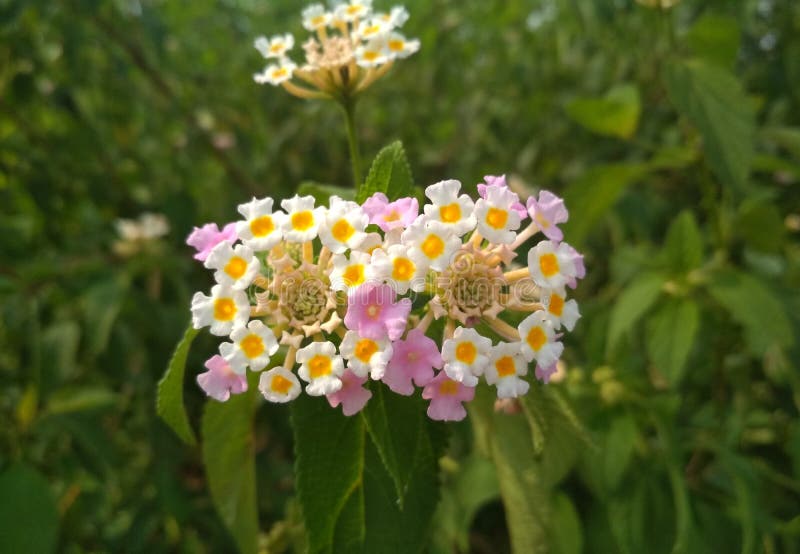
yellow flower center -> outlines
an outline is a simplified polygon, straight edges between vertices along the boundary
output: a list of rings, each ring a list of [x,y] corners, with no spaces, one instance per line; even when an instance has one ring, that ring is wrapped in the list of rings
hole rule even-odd
[[[331,231],[332,236],[337,240],[341,242],[345,242],[355,233],[355,229],[353,227],[348,221],[344,219],[340,219],[332,226]]]
[[[472,364],[475,360],[477,354],[477,350],[473,343],[469,341],[465,341],[458,344],[455,351],[456,358],[457,360],[466,364]]]
[[[235,303],[231,298],[220,298],[215,300],[214,307],[214,319],[220,321],[230,321],[235,317],[237,310]]]
[[[275,229],[274,223],[271,216],[265,215],[255,219],[250,222],[250,230],[254,237],[263,237],[268,235],[274,231]]]
[[[449,395],[447,396],[455,395],[458,391],[458,385],[455,381],[449,380],[444,380],[439,386],[439,393],[442,395]]]
[[[499,377],[505,377],[516,374],[516,368],[513,357],[509,356],[504,356],[495,361],[495,367],[497,371]]]
[[[544,331],[538,326],[531,328],[526,338],[528,344],[532,350],[537,351],[541,349],[545,345],[547,341],[547,337]]]
[[[414,273],[416,268],[415,264],[410,260],[406,258],[395,258],[393,265],[392,278],[399,281],[405,281],[410,280]]]
[[[343,272],[343,279],[346,286],[351,287],[357,286],[363,283],[365,279],[364,264],[353,264],[346,267]]]
[[[505,227],[508,217],[508,212],[505,210],[493,207],[490,207],[486,215],[486,221],[489,226],[495,229],[501,229]]]
[[[238,256],[233,256],[224,267],[224,272],[234,280],[241,278],[245,273],[247,269],[247,262],[242,258]]]
[[[379,348],[377,343],[373,340],[369,339],[360,339],[355,346],[355,356],[364,363],[368,363],[373,354],[377,352]]]
[[[284,44],[279,42],[274,44],[270,47],[270,52],[273,54],[277,54],[283,51],[284,49]]]
[[[316,379],[330,374],[332,370],[331,360],[328,356],[322,355],[316,355],[308,361],[309,374],[312,379]]]
[[[255,334],[249,334],[239,343],[242,350],[248,358],[255,358],[261,355],[265,350],[262,338]]]
[[[367,309],[367,314],[369,318],[376,319],[380,314],[381,310],[379,306],[375,305],[370,305]]]
[[[451,203],[451,204],[439,207],[440,218],[443,222],[448,223],[454,223],[460,220],[461,216],[461,209],[458,203]]]
[[[348,7],[346,11],[348,15],[355,15],[361,12],[361,6],[357,5],[352,5]]]
[[[280,375],[274,375],[271,380],[270,385],[271,390],[280,394],[286,395],[292,387],[292,382],[288,379]]]
[[[388,215],[384,216],[384,221],[389,222],[397,221],[401,218],[401,214],[396,210],[392,210]]]
[[[314,26],[321,26],[325,21],[325,16],[323,15],[319,15],[314,17],[311,19],[311,24]]]
[[[549,312],[558,317],[560,317],[562,314],[565,302],[564,303],[564,298],[557,294],[553,293],[551,296],[549,306],[548,308]]]
[[[371,62],[371,61],[375,61],[380,55],[379,51],[374,51],[370,50],[368,51],[364,51],[363,56],[364,59]]]
[[[552,253],[548,253],[541,256],[539,260],[540,269],[543,275],[548,278],[554,276],[560,271],[560,267],[556,255]]]
[[[288,70],[285,68],[277,68],[273,70],[272,77],[274,79],[276,79],[284,77],[288,75]]]
[[[314,223],[313,213],[308,210],[292,213],[291,219],[292,229],[300,231],[305,231],[312,227]]]
[[[404,41],[398,40],[391,40],[388,42],[388,46],[390,50],[396,52],[401,51],[404,49],[404,45],[405,45]]]
[[[442,255],[445,247],[444,241],[438,236],[434,234],[430,234],[421,244],[421,250],[428,258],[433,259],[437,258]]]
[[[371,25],[373,26],[367,27],[364,31],[364,36],[368,36],[376,33],[380,31],[380,25]]]

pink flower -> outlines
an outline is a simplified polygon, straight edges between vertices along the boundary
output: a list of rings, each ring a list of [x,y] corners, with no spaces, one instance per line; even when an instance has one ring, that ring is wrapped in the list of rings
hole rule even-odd
[[[370,223],[376,224],[385,232],[395,229],[408,227],[417,217],[419,213],[419,204],[416,198],[407,197],[401,198],[393,202],[389,202],[387,196],[380,192],[376,192],[362,204],[363,211],[369,216]]]
[[[411,309],[411,299],[405,298],[396,301],[396,293],[391,286],[383,284],[366,283],[356,289],[348,298],[348,306],[344,321],[347,328],[357,331],[361,337],[377,340],[387,337],[391,340],[395,340],[402,336],[407,324],[407,319]]]
[[[237,239],[236,226],[236,222],[228,224],[220,231],[217,225],[213,223],[206,224],[199,228],[195,227],[192,232],[186,240],[187,244],[195,248],[199,252],[193,257],[203,263],[209,255],[212,249],[221,242],[226,241],[232,245]]]
[[[392,344],[393,354],[387,366],[383,379],[391,390],[399,394],[408,396],[414,392],[412,381],[418,386],[426,386],[434,377],[434,368],[440,369],[443,365],[441,354],[435,342],[418,329],[412,329],[405,340],[397,340]]]
[[[462,403],[473,400],[475,392],[474,387],[468,387],[449,378],[444,372],[440,372],[436,377],[425,386],[421,397],[431,400],[427,412],[428,416],[433,420],[450,421],[460,421],[466,416],[466,411]]]
[[[220,355],[216,355],[208,359],[204,365],[210,371],[197,375],[197,382],[207,395],[221,402],[227,401],[231,394],[239,394],[246,391],[248,387],[246,376],[236,374],[228,363]]]
[[[535,370],[535,374],[536,378],[546,384],[549,383],[550,379],[557,371],[557,361],[548,366],[544,367],[537,364]]]
[[[577,285],[577,279],[582,279],[585,277],[586,273],[585,265],[582,257],[584,256],[567,243],[563,243],[566,250],[574,266],[575,278],[567,278],[567,284],[570,288],[575,289]]]
[[[507,185],[505,175],[497,176],[488,175],[483,177],[485,182],[477,185],[478,192],[481,198],[486,199],[487,197],[487,188],[494,186],[507,188]],[[523,220],[528,217],[528,212],[525,206],[521,202],[517,201],[509,207],[520,215],[520,220]]]
[[[530,216],[545,236],[550,240],[559,241],[563,240],[563,233],[556,225],[568,221],[568,212],[562,199],[548,191],[542,190],[539,194],[538,200],[532,196],[527,199],[527,209]]]
[[[342,382],[342,387],[336,392],[327,395],[328,402],[333,409],[341,404],[344,416],[351,416],[362,410],[368,400],[372,397],[372,392],[361,386],[367,381],[367,377],[357,377],[349,368],[340,378]]]

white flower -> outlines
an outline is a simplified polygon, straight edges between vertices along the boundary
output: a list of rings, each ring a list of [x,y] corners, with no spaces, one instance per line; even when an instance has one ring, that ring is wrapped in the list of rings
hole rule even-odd
[[[383,244],[383,239],[379,233],[375,232],[370,232],[362,236],[362,240],[358,244],[354,245],[353,250],[362,251],[360,252],[370,253]]]
[[[540,242],[528,252],[528,265],[531,276],[538,286],[551,289],[562,289],[567,283],[574,283],[576,278],[581,277],[575,259],[576,253],[566,242],[556,243],[548,240]]]
[[[278,403],[285,403],[294,399],[299,395],[301,388],[300,383],[295,375],[290,371],[282,367],[276,367],[262,374],[259,380],[258,388],[267,401]]]
[[[372,0],[349,0],[348,2],[340,4],[335,8],[334,14],[335,20],[346,22],[353,22],[359,19],[363,19],[369,16],[371,11]]]
[[[391,28],[398,28],[404,25],[404,23],[408,20],[409,16],[407,9],[403,6],[394,6],[389,13],[384,13],[376,14],[375,17],[383,20],[390,24]]]
[[[297,66],[292,61],[287,58],[281,58],[278,64],[272,64],[266,67],[261,73],[257,73],[253,76],[255,81],[260,84],[268,83],[276,86],[291,79]]]
[[[442,358],[444,362],[444,370],[448,377],[472,388],[478,384],[477,376],[481,375],[489,361],[489,357],[492,347],[491,340],[478,334],[474,329],[458,327],[455,331],[452,339],[445,340],[442,347]]]
[[[500,343],[493,348],[485,372],[486,381],[491,385],[496,385],[498,398],[514,398],[526,394],[529,388],[529,383],[520,377],[527,374],[528,364],[520,353],[520,343]]]
[[[351,251],[349,257],[342,254],[335,254],[332,258],[333,267],[330,274],[331,289],[352,292],[366,281],[366,270],[370,265],[371,255],[365,252]]]
[[[386,46],[392,59],[401,58],[399,59],[406,58],[418,51],[420,47],[420,41],[417,39],[408,39],[401,34],[396,32],[391,32],[386,40]]]
[[[516,239],[516,231],[520,225],[520,214],[510,207],[519,202],[518,196],[507,187],[495,186],[487,186],[486,191],[486,198],[479,198],[475,205],[475,213],[477,220],[477,228],[480,234],[490,242],[496,244],[511,244]]]
[[[294,37],[289,33],[286,34],[273,36],[270,40],[263,36],[259,36],[254,43],[255,48],[259,51],[264,58],[281,58],[285,57],[286,53],[294,47]]]
[[[302,15],[304,28],[310,31],[317,31],[322,28],[327,27],[331,22],[332,16],[331,12],[327,12],[322,4],[317,3],[310,5],[303,10]]]
[[[429,221],[422,215],[416,219],[410,226],[403,231],[401,239],[403,244],[409,248],[409,256],[413,259],[423,259],[433,270],[442,271],[450,264],[454,255],[459,249],[462,243],[460,239],[454,235],[449,227],[438,221]]]
[[[279,211],[273,213],[273,198],[258,199],[254,198],[249,202],[238,206],[238,212],[244,217],[246,221],[238,221],[236,227],[237,234],[244,244],[256,252],[269,250],[279,243],[283,239],[281,228],[286,217],[284,213]]]
[[[393,348],[388,338],[377,340],[360,337],[356,331],[348,330],[340,345],[340,352],[343,357],[348,360],[348,368],[359,377],[364,377],[369,373],[373,380],[382,379],[388,363],[392,356]]]
[[[235,290],[246,290],[260,270],[260,262],[253,254],[252,250],[245,245],[237,245],[233,247],[226,241],[222,241],[213,248],[208,257],[204,262],[204,267],[216,270],[214,276],[218,284],[229,286]]]
[[[298,373],[301,378],[309,383],[306,388],[306,392],[312,396],[320,396],[330,394],[339,390],[342,386],[341,375],[345,372],[342,357],[336,354],[335,344],[327,342],[314,342],[297,351],[297,361],[301,363]]]
[[[579,312],[578,305],[574,299],[566,300],[566,294],[564,289],[547,291],[543,296],[542,301],[546,307],[545,312],[546,316],[556,330],[563,325],[568,331],[572,331],[577,321],[582,316]]]
[[[535,359],[540,366],[547,367],[556,362],[563,352],[563,344],[555,340],[555,332],[544,311],[537,310],[522,321],[518,327],[521,339],[521,351],[526,360],[531,361]]]
[[[222,343],[219,348],[220,354],[232,368],[235,373],[245,374],[248,365],[252,371],[260,371],[268,365],[270,358],[278,350],[278,343],[271,329],[258,320],[253,320],[245,327],[234,327],[230,337],[233,342]]]
[[[420,256],[412,257],[408,248],[402,244],[394,244],[385,249],[377,249],[373,252],[371,263],[367,270],[367,279],[371,281],[386,281],[400,294],[404,294],[410,289],[418,292],[425,290],[425,279],[429,265],[426,257]]]
[[[323,220],[325,215],[325,207],[314,208],[315,201],[313,196],[307,196],[301,197],[296,194],[293,198],[281,200],[281,205],[287,214],[282,226],[284,237],[287,242],[303,242],[310,241],[317,237],[320,224]]]
[[[358,65],[366,68],[379,66],[385,63],[390,59],[385,40],[381,38],[376,38],[363,45],[357,47],[354,53],[355,58]]]
[[[364,231],[369,222],[369,218],[358,203],[344,200],[336,196],[332,196],[330,200],[330,206],[320,226],[319,235],[322,244],[335,254],[340,254],[361,244],[364,239]]]
[[[250,305],[246,292],[235,290],[228,286],[217,284],[211,290],[211,296],[207,296],[197,291],[191,301],[192,323],[194,328],[199,329],[205,326],[210,326],[210,333],[219,336],[229,335],[234,325],[244,326],[248,321],[250,316]]]
[[[474,213],[474,204],[467,194],[458,195],[462,183],[456,180],[447,180],[428,186],[425,191],[425,195],[433,202],[424,206],[424,213],[430,221],[440,221],[453,231],[455,235],[460,237],[474,228],[476,224],[476,219]]]
[[[153,240],[165,235],[169,232],[169,225],[168,221],[164,215],[145,212],[140,215],[137,220],[123,219],[116,220],[115,224],[118,233],[122,239],[126,241]]]
[[[365,41],[369,41],[375,39],[382,38],[390,32],[392,28],[390,22],[381,18],[373,17],[360,23],[355,33],[356,38]]]

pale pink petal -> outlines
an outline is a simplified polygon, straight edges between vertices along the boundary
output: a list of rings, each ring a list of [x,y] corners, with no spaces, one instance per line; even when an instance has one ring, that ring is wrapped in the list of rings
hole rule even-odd
[[[239,394],[246,391],[248,386],[246,377],[235,373],[227,362],[220,355],[216,355],[208,360],[204,364],[208,371],[198,375],[197,380],[200,387],[205,391],[207,395],[216,400],[223,402],[227,401],[231,394]]]
[[[334,408],[341,404],[344,416],[351,416],[363,409],[367,402],[372,396],[372,392],[366,389],[361,386],[367,381],[367,377],[358,377],[349,369],[341,376],[342,386],[337,392],[327,395],[328,403]]]

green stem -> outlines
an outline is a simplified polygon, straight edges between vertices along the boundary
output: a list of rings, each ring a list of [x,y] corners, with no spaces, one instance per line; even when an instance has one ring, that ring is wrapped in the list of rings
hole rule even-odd
[[[356,189],[362,184],[361,161],[355,121],[355,109],[356,105],[354,99],[344,99],[341,104],[345,117],[351,163],[354,185]]]

